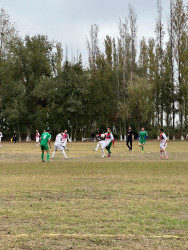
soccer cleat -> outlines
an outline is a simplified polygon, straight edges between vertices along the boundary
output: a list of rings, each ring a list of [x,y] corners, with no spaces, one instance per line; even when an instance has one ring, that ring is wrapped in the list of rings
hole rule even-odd
[[[64,158],[67,160],[71,158],[69,157]]]
[[[69,151],[69,149],[65,147],[65,150]]]
[[[144,152],[145,151],[141,151],[143,155]]]
[[[168,156],[165,156],[165,159],[168,159]]]
[[[159,160],[162,160],[163,158],[164,157],[160,157]]]
[[[94,149],[92,150],[97,152],[98,151],[94,148],[92,148]]]
[[[52,159],[54,159],[53,155],[51,158]]]
[[[111,154],[108,154],[108,157],[111,157]]]
[[[102,158],[106,157],[104,156],[106,155],[102,155]]]
[[[42,162],[45,162],[43,159]]]

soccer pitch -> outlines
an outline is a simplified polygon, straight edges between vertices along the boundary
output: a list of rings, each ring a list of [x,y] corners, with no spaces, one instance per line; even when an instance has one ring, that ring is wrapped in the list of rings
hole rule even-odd
[[[187,249],[188,229],[188,142],[169,142],[167,149],[169,160],[159,160],[159,143],[147,141],[144,154],[141,153],[136,140],[133,145],[133,152],[128,152],[125,143],[117,142],[112,150],[112,157],[102,159],[100,150],[96,152],[91,151],[97,143],[83,143],[79,142],[68,144],[70,151],[66,155],[72,158],[65,160],[60,152],[56,153],[55,159],[49,163],[41,163],[40,148],[36,147],[35,143],[4,143],[0,151],[0,249],[125,249]],[[51,155],[53,150],[52,146]]]

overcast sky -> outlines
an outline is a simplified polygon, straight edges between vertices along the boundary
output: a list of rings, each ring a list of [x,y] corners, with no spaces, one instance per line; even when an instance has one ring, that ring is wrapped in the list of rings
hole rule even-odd
[[[48,35],[49,38],[62,43],[63,47],[68,46],[69,50],[69,56],[71,56],[71,50],[75,56],[78,50],[83,54],[84,62],[87,60],[86,37],[88,37],[91,24],[98,24],[100,29],[100,46],[103,50],[103,40],[107,34],[113,37],[118,37],[118,21],[120,17],[123,21],[128,14],[128,3],[133,6],[138,17],[138,40],[144,36],[148,38],[149,37],[154,36],[155,24],[157,14],[156,7],[156,0],[0,0],[0,7],[5,9],[11,17],[11,21],[14,21],[17,25],[20,35],[23,36],[27,34],[31,35],[40,34]],[[163,20],[165,25],[167,24],[169,12],[169,0],[162,0],[163,12]]]

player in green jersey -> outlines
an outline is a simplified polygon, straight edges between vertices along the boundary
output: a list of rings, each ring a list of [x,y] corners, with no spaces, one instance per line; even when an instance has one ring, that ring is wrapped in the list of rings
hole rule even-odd
[[[142,127],[140,132],[139,133],[139,145],[142,149],[142,153],[143,153],[145,142],[148,137],[148,135],[144,128]]]
[[[49,162],[50,157],[49,150],[49,146],[51,149],[51,139],[50,130],[48,129],[45,133],[44,131],[40,138],[40,142],[42,154],[41,153],[42,162],[46,162],[44,160],[44,151],[46,151],[47,155],[47,162]]]

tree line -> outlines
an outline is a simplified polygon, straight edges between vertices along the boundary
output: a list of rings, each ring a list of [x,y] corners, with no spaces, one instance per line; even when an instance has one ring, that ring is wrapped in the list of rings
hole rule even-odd
[[[91,26],[86,46],[88,50],[88,66],[84,67],[81,54],[70,60],[62,48],[62,43],[52,41],[46,36],[40,35],[20,37],[18,32],[5,10],[1,9],[0,14],[0,129],[6,137],[16,130],[19,136],[29,140],[36,129],[41,131],[48,126],[54,133],[66,127],[74,140],[90,136],[91,131],[103,130],[108,126],[112,127],[115,135],[122,140],[130,124],[135,131],[139,131],[142,125],[149,131],[149,137],[157,137],[158,127],[164,127],[169,138],[183,137],[188,128],[187,120],[188,114],[188,9],[183,0],[170,0],[168,27],[166,31],[162,22],[162,8],[161,1],[157,0],[157,8],[155,36],[148,39],[144,37],[138,41],[137,34],[137,15],[133,7],[129,6],[129,16],[123,21],[119,19],[119,36],[114,38],[107,35],[104,41],[104,50],[99,49],[99,26],[95,24]]]

